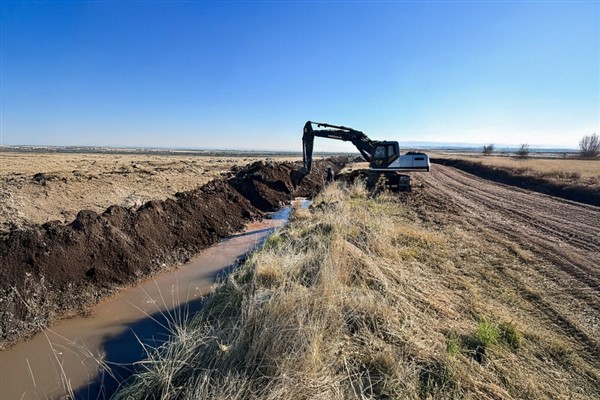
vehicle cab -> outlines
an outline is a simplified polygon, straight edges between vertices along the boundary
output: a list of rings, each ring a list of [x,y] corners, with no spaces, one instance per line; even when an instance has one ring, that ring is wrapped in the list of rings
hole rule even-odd
[[[419,152],[409,152],[401,156],[400,153],[398,142],[390,141],[382,141],[380,142],[376,142],[371,159],[370,168],[374,170],[380,170],[384,171],[395,170],[401,171],[404,170],[409,171],[413,170],[418,171],[430,171],[430,162],[429,157],[427,154]]]
[[[370,165],[371,169],[386,169],[400,157],[400,154],[398,142],[388,141],[383,141],[375,143]]]

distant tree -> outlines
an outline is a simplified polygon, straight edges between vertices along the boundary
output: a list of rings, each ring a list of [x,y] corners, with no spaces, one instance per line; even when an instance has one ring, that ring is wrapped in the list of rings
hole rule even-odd
[[[595,132],[594,134],[585,136],[580,140],[579,144],[580,152],[581,156],[586,157],[597,157],[600,153],[600,138]]]
[[[522,144],[520,148],[516,153],[517,157],[523,159],[525,159],[529,157],[530,153],[530,146],[527,144]]]
[[[494,150],[494,146],[495,145],[491,144],[486,146],[484,144],[483,149],[483,151],[482,151],[484,155],[490,155]]]

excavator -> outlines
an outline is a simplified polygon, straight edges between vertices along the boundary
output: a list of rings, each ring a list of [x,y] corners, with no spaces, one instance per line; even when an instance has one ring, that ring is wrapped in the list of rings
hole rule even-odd
[[[409,175],[397,173],[403,171],[424,171],[429,172],[430,168],[429,156],[425,153],[415,152],[409,152],[403,155],[400,154],[398,141],[373,141],[364,133],[351,128],[322,123],[307,121],[304,127],[302,140],[303,144],[303,166],[300,171],[300,176],[306,176],[311,172],[314,141],[315,137],[319,137],[352,142],[360,152],[362,156],[369,164],[368,176],[370,180],[378,180],[381,176],[385,176],[385,185],[390,189],[396,191],[411,190]],[[315,124],[317,129],[312,129]]]

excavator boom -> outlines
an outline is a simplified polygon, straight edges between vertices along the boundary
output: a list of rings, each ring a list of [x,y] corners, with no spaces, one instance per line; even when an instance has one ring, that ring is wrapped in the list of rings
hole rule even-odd
[[[303,152],[304,170],[306,174],[310,173],[312,165],[312,157],[315,137],[320,137],[352,142],[360,152],[367,162],[371,162],[373,152],[375,143],[362,132],[346,127],[333,125],[325,123],[319,123],[307,121],[304,127],[303,134]],[[332,128],[330,129],[313,129],[313,124],[323,128]]]

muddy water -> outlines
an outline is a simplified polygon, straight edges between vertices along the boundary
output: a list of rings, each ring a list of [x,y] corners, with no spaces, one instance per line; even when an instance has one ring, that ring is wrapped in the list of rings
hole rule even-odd
[[[272,215],[270,219],[249,224],[243,232],[229,237],[203,252],[187,264],[174,271],[162,273],[136,287],[126,290],[117,297],[92,308],[90,316],[68,319],[28,340],[0,353],[0,400],[25,399],[62,399],[70,392],[77,399],[104,399],[116,388],[117,384],[131,373],[131,364],[144,358],[144,345],[156,346],[168,339],[168,326],[200,308],[202,297],[208,294],[219,276],[225,274],[251,251],[262,244],[273,231],[286,223],[291,211],[289,206]],[[307,206],[308,202],[304,200],[296,200],[293,207]]]

